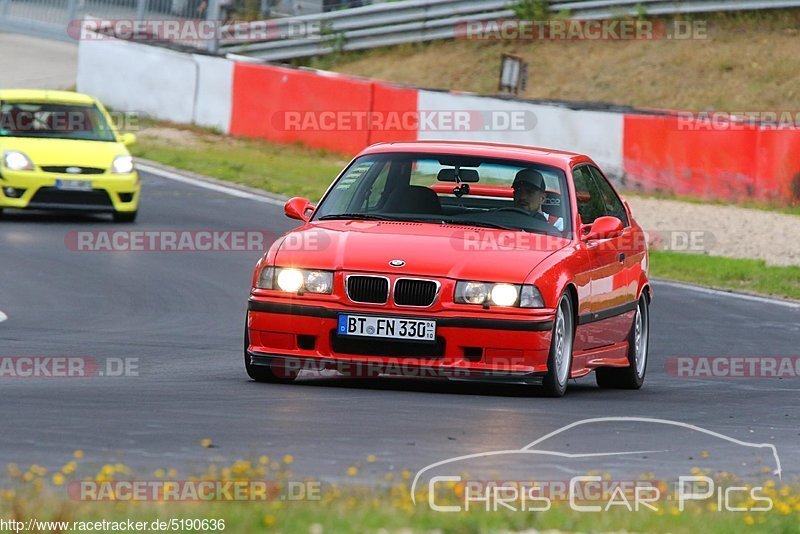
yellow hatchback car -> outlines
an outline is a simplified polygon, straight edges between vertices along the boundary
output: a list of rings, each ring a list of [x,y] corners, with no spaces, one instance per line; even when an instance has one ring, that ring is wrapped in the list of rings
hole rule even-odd
[[[135,143],[135,136],[131,133],[119,134],[110,115],[100,102],[88,95],[64,91],[14,89],[0,91],[0,213],[5,208],[25,209],[74,210],[111,213],[116,222],[133,222],[137,215],[141,185],[127,146]]]

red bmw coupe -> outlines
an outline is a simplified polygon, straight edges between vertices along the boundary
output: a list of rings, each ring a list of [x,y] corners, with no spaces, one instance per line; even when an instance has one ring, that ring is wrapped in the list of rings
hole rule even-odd
[[[278,239],[256,265],[248,306],[244,346],[245,368],[254,381],[290,382],[303,370],[333,369],[348,375],[369,376],[392,374],[539,383],[550,396],[563,396],[570,378],[580,377],[594,370],[599,387],[639,389],[644,381],[648,355],[650,286],[648,280],[648,253],[643,231],[598,166],[586,155],[537,148],[468,142],[409,142],[375,144],[358,155],[332,184],[316,207],[303,198],[292,198],[285,205],[286,216],[302,221],[302,225]]]

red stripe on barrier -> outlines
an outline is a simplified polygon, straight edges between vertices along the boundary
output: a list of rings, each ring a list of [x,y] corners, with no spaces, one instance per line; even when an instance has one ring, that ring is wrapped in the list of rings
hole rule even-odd
[[[716,199],[736,201],[753,200],[775,203],[796,203],[800,201],[800,130],[761,130],[754,128],[735,130],[697,130],[681,129],[677,118],[673,116],[645,115],[626,115],[624,120],[623,159],[626,185],[640,188],[647,191],[659,191],[705,199]]]
[[[370,130],[369,144],[380,142],[407,141],[418,140],[418,93],[416,89],[391,86],[376,82],[372,84],[373,88],[372,111],[378,117],[384,117],[384,128]]]
[[[380,141],[411,140],[417,138],[416,122],[408,129],[408,123],[395,119],[409,113],[415,116],[417,105],[417,90],[400,88],[334,74],[324,74],[274,66],[235,63],[233,78],[233,100],[230,131],[232,135],[264,139],[281,143],[301,143],[308,146],[349,154],[355,154],[370,144]]]

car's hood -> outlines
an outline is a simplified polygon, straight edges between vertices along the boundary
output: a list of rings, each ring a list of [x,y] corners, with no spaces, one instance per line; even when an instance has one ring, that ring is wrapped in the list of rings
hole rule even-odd
[[[567,245],[569,241],[558,237],[473,227],[403,222],[363,221],[327,221],[309,225],[290,233],[282,243],[275,260],[276,265],[318,269],[377,272],[411,275],[448,277],[454,279],[465,279],[522,283],[530,272],[543,260],[557,250]],[[389,266],[391,260],[402,260],[406,264],[401,267]]]
[[[92,141],[48,138],[0,137],[0,151],[15,150],[23,152],[29,157],[35,166],[57,165],[94,167],[108,169],[116,156],[129,154],[127,150],[121,143],[115,142]]]

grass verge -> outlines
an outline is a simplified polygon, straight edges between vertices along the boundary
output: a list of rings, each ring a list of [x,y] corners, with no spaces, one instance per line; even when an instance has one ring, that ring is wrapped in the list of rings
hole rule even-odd
[[[617,504],[600,513],[576,511],[563,498],[552,498],[549,509],[544,501],[511,500],[511,507],[487,507],[476,500],[470,510],[446,513],[432,510],[424,493],[417,494],[417,505],[412,503],[410,492],[411,471],[387,470],[381,483],[360,482],[354,466],[348,468],[347,482],[322,484],[312,480],[302,480],[304,488],[319,488],[305,495],[296,490],[301,482],[291,472],[292,456],[275,461],[264,455],[255,460],[237,460],[230,464],[211,463],[202,474],[186,475],[175,469],[158,469],[151,475],[134,474],[126,464],[86,465],[75,459],[52,471],[36,463],[25,468],[12,464],[7,465],[7,476],[0,480],[0,518],[17,522],[39,521],[30,530],[44,532],[114,531],[112,524],[98,526],[96,522],[143,522],[153,531],[154,520],[177,525],[159,530],[242,533],[265,531],[300,533],[425,532],[453,533],[512,532],[556,529],[560,532],[696,532],[699,523],[707,534],[747,531],[779,533],[795,532],[800,516],[800,492],[796,484],[775,483],[771,478],[762,483],[747,483],[723,474],[716,478],[718,488],[740,485],[747,491],[728,503],[749,511],[719,511],[716,498],[690,503],[682,511],[668,486],[654,480],[652,487],[660,487],[663,498],[651,502],[652,509],[642,506],[639,511],[629,510],[619,494],[613,499]],[[258,493],[217,493],[219,499],[186,501],[186,493],[175,488],[200,487],[200,481],[217,489],[226,483],[243,484],[266,482],[270,490],[263,499]],[[435,504],[463,507],[466,489],[463,482],[437,485]],[[761,505],[748,496],[754,487],[759,495],[773,503],[768,511],[758,512],[751,509]],[[126,484],[145,481],[157,490],[133,494]],[[605,507],[612,497],[606,493],[581,504]],[[202,519],[215,522],[202,527]],[[181,520],[192,520],[187,529]],[[365,461],[374,463],[377,459],[370,457]]]
[[[650,252],[651,264],[651,276],[661,278],[692,283],[716,288],[769,295],[800,300],[800,267],[767,266],[763,260],[737,259],[656,250]]]
[[[207,129],[142,121],[142,128],[131,151],[135,156],[149,159],[192,172],[289,196],[304,196],[316,202],[349,159],[342,155],[296,145],[277,145],[258,140],[235,138],[217,134]]]

